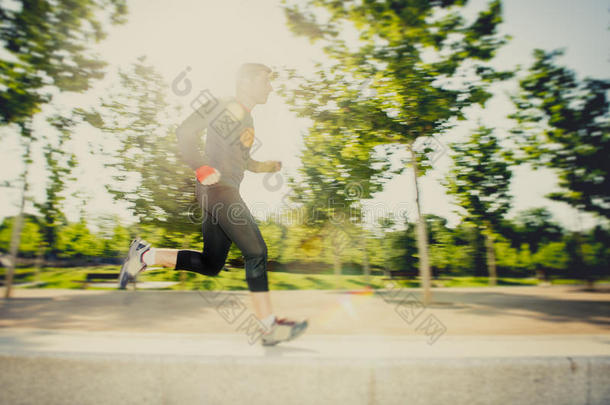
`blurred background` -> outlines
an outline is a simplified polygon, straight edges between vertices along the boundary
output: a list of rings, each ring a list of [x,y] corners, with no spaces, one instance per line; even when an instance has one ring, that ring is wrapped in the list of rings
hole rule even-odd
[[[389,278],[404,286],[526,285],[586,282],[589,287],[610,279],[609,109],[609,3],[603,0],[407,1],[220,1],[102,0],[50,1],[1,0],[0,5],[0,163],[0,246],[3,284],[31,288],[83,288],[101,274],[116,274],[132,238],[139,235],[158,247],[202,250],[201,217],[194,195],[195,177],[177,154],[174,130],[210,93],[219,98],[233,95],[236,69],[244,62],[265,63],[276,71],[270,101],[253,109],[257,142],[251,153],[254,160],[282,160],[282,171],[271,174],[246,173],[240,192],[257,220],[268,247],[271,289],[381,288]],[[219,285],[198,274],[157,269],[141,276],[165,289],[209,289]],[[241,252],[233,244],[221,284],[224,289],[246,289]]]

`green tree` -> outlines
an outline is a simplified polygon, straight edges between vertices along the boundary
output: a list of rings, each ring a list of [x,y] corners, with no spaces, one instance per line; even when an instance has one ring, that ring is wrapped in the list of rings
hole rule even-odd
[[[494,251],[496,258],[496,262],[498,269],[498,273],[504,272],[509,274],[519,267],[520,253],[519,249],[513,247],[511,242],[501,235],[496,235],[494,242]]]
[[[610,81],[587,78],[580,81],[572,71],[557,64],[557,57],[561,55],[561,51],[546,52],[537,48],[534,52],[535,63],[530,67],[527,76],[520,81],[520,91],[513,99],[517,111],[509,117],[516,119],[519,125],[512,131],[520,136],[520,143],[527,162],[533,163],[534,167],[547,167],[552,169],[558,174],[560,191],[554,192],[547,196],[553,200],[566,202],[577,209],[594,213],[602,217],[610,218],[610,124],[609,103],[606,95],[610,87]]]
[[[535,268],[533,260],[532,253],[528,244],[524,243],[519,248],[517,264],[518,268],[525,271],[528,274],[535,270]]]
[[[515,234],[513,236],[514,243],[518,246],[523,243],[528,244],[532,252],[537,252],[539,245],[551,242],[557,242],[561,240],[563,235],[563,228],[553,220],[552,214],[547,208],[541,207],[524,210],[519,212],[513,221]]]
[[[55,90],[80,92],[89,89],[91,80],[103,78],[105,63],[89,52],[88,48],[90,44],[102,40],[106,35],[103,24],[109,19],[112,24],[124,24],[127,8],[125,0],[74,0],[70,1],[32,0],[17,0],[9,2],[3,2],[0,6],[0,39],[6,52],[0,60],[0,83],[3,89],[0,93],[0,124],[25,122],[38,112],[43,104],[50,102]]]
[[[558,272],[563,271],[568,267],[569,261],[569,256],[566,250],[566,246],[564,242],[551,242],[541,246],[533,256],[533,263],[537,270],[541,274],[543,279],[548,279],[549,272]]]
[[[38,253],[42,239],[39,222],[39,218],[30,215],[26,215],[22,230],[22,238],[20,239],[19,252],[27,256],[32,256]],[[10,246],[12,231],[15,221],[15,217],[6,217],[0,226],[0,251],[8,252]]]
[[[287,231],[285,237],[285,247],[280,257],[281,262],[287,264],[298,262],[314,262],[319,261],[323,251],[323,242],[322,238],[315,228],[304,225],[303,223],[298,222],[287,226]]]
[[[115,200],[128,201],[139,225],[152,225],[163,228],[168,232],[190,233],[194,222],[199,222],[201,213],[193,196],[195,180],[190,169],[179,160],[176,139],[173,126],[169,124],[169,107],[166,97],[167,86],[162,77],[147,60],[145,56],[141,56],[128,67],[119,71],[119,80],[113,92],[100,100],[100,106],[92,111],[79,110],[86,121],[103,132],[104,136],[100,138],[100,145],[106,145],[105,138],[108,134],[118,146],[113,148],[100,146],[99,153],[105,154],[105,166],[113,170],[111,183],[105,185]]]
[[[118,257],[126,254],[131,240],[131,236],[129,233],[129,229],[123,225],[117,215],[104,215],[95,222],[99,227],[98,237],[102,240],[103,246],[101,253],[103,256],[110,257]]]
[[[377,239],[379,247],[372,255],[372,262],[379,263],[382,267],[386,276],[389,275],[390,267],[390,263],[389,256],[392,252],[390,245],[390,239],[388,236],[391,230],[396,224],[396,219],[393,213],[377,218],[377,223],[380,230],[380,235]]]
[[[287,179],[292,191],[288,199],[299,205],[302,220],[326,241],[324,245],[330,249],[335,275],[341,274],[342,258],[351,247],[358,246],[362,249],[365,273],[369,274],[370,270],[368,252],[364,230],[362,228],[363,215],[361,200],[371,197],[372,192],[379,190],[378,184],[369,180],[381,175],[382,170],[374,167],[379,161],[370,151],[354,148],[344,142],[345,131],[333,124],[326,122],[315,122],[303,141],[305,146],[300,154],[301,166],[299,170],[301,177],[298,181],[292,176]]]
[[[311,119],[318,127],[326,127],[329,134],[340,137],[344,144],[343,153],[355,156],[367,156],[376,146],[386,157],[399,150],[407,150],[410,156],[394,174],[402,173],[407,162],[412,165],[417,191],[417,180],[431,164],[425,158],[429,148],[417,146],[416,139],[446,132],[459,119],[464,119],[464,109],[474,104],[484,104],[492,95],[486,89],[491,82],[509,77],[511,73],[495,71],[488,62],[507,38],[497,35],[496,28],[501,21],[501,1],[493,1],[470,22],[461,13],[466,1],[354,1],[310,0],[304,3],[286,2],[285,11],[288,25],[295,34],[309,37],[312,42],[321,41],[333,64],[325,69],[320,63],[315,78],[307,80],[289,69],[287,79],[298,79],[298,85],[290,84],[284,92],[289,102],[300,115]],[[418,212],[418,246],[425,304],[431,300],[425,222],[419,208],[419,191],[416,197]],[[358,41],[349,43],[349,28],[357,29]],[[374,188],[371,178],[369,188]]]
[[[27,176],[31,159],[31,144],[35,137],[32,130],[32,119],[44,104],[51,102],[54,93],[68,91],[81,92],[89,89],[92,80],[103,78],[105,63],[87,51],[89,45],[104,38],[105,16],[114,24],[123,23],[127,11],[125,0],[75,0],[71,1],[31,0],[18,0],[11,2],[3,2],[0,6],[0,37],[5,51],[0,59],[0,125],[17,124],[19,138],[24,146],[23,158],[24,168],[21,178],[21,199],[19,213],[15,221],[10,249],[14,264],[19,244],[27,191]],[[5,299],[10,297],[14,268],[10,265],[6,279]]]
[[[286,233],[285,227],[271,219],[268,218],[263,221],[260,221],[259,225],[261,233],[264,237],[265,241],[268,246],[268,259],[271,261],[278,261],[284,249],[285,241],[284,237]]]
[[[451,248],[454,244],[452,231],[447,226],[447,220],[439,216],[431,214],[426,214],[425,216],[427,229],[429,230],[429,236],[428,240],[430,253],[430,264],[434,277],[438,276],[440,271],[446,273],[449,269],[451,265],[451,255],[454,253]]]
[[[610,276],[610,230],[599,225],[593,228],[587,236],[587,243],[583,247],[583,260],[586,267],[586,279],[590,288],[593,288],[593,283],[598,279]]]
[[[66,181],[71,180],[70,175],[73,169],[77,164],[77,160],[75,155],[66,151],[65,146],[66,142],[70,139],[72,130],[75,122],[72,118],[56,114],[48,120],[59,134],[55,143],[50,139],[46,139],[46,144],[44,148],[44,155],[49,175],[47,179],[46,190],[46,194],[44,202],[34,204],[42,216],[41,224],[45,245],[50,249],[50,253],[54,256],[59,252],[56,245],[58,228],[63,225],[67,225],[67,220],[61,209],[61,204],[65,197],[62,193],[65,189]]]
[[[87,222],[82,216],[79,221],[74,223],[69,223],[65,226],[61,227],[57,235],[57,247],[59,252],[58,256],[66,258],[81,258],[86,257],[99,256],[103,248],[103,242],[93,233],[89,230]]]
[[[451,267],[453,270],[454,274],[465,275],[470,275],[475,265],[477,258],[477,250],[474,246],[473,241],[478,233],[474,228],[473,224],[465,221],[463,221],[454,228],[454,242],[450,249],[454,252],[451,255]]]
[[[405,221],[406,228],[402,231],[396,231],[390,232],[387,236],[389,241],[390,249],[388,253],[390,264],[390,270],[400,270],[410,272],[416,272],[418,267],[418,255],[416,229],[416,225]]]
[[[494,240],[494,233],[510,206],[512,198],[509,193],[510,180],[512,176],[507,159],[507,154],[503,152],[491,128],[481,126],[473,132],[469,139],[461,144],[455,142],[452,146],[454,151],[452,168],[447,176],[445,184],[449,194],[453,195],[457,203],[466,213],[466,218],[475,224],[480,231],[485,235],[488,268],[490,285],[496,285],[497,278],[495,261]]]
[[[593,290],[595,281],[610,274],[610,269],[608,265],[610,261],[610,230],[599,225],[585,233],[579,231],[567,233],[564,239],[565,249],[568,256],[568,261],[566,275],[585,280],[589,288]]]

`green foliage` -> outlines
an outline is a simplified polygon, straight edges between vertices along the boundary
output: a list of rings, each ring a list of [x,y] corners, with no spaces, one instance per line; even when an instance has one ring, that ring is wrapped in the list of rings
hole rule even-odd
[[[97,236],[101,238],[103,247],[101,254],[106,257],[121,257],[126,254],[130,243],[132,239],[132,235],[129,234],[129,229],[121,224],[117,216],[112,216],[99,219],[100,231]]]
[[[407,227],[405,231],[396,232],[392,232],[384,236],[388,241],[390,247],[388,251],[389,269],[392,270],[406,270],[416,271],[418,263],[417,252],[417,245],[415,233],[415,224],[406,223]]]
[[[109,16],[112,24],[123,23],[127,10],[125,0],[84,0],[62,1],[39,0],[35,1],[18,0],[9,2],[3,2],[0,6],[0,39],[7,54],[0,59],[0,85],[4,90],[0,91],[0,124],[15,123],[22,123],[39,111],[41,105],[50,101],[52,97],[50,88],[66,91],[81,92],[90,88],[90,80],[101,78],[106,64],[90,54],[87,49],[88,44],[101,40],[106,35],[102,21]]]
[[[447,227],[447,220],[441,217],[434,215],[426,215],[425,217],[427,225],[429,241],[429,246],[430,265],[433,270],[447,273],[451,267],[452,263],[452,254],[456,253],[451,248],[454,243],[452,232]]]
[[[516,267],[523,270],[526,274],[532,272],[535,268],[535,264],[529,244],[523,243],[518,252],[517,262]]]
[[[607,277],[610,273],[610,229],[596,226],[592,231],[586,234],[581,246],[581,250],[583,266],[584,278],[592,280]]]
[[[284,8],[288,26],[295,34],[308,36],[312,42],[319,41],[324,43],[324,50],[335,64],[325,69],[320,63],[314,78],[308,79],[288,68],[286,79],[279,87],[281,92],[299,115],[313,119],[311,132],[319,136],[326,136],[328,142],[342,141],[341,154],[366,161],[367,156],[378,144],[386,147],[386,155],[392,154],[391,145],[409,145],[418,137],[442,133],[452,126],[455,118],[464,119],[464,108],[476,103],[483,105],[491,95],[486,89],[491,82],[508,78],[513,73],[496,71],[487,63],[508,38],[497,35],[497,26],[501,21],[501,3],[495,0],[472,21],[468,22],[460,13],[465,2],[457,1],[427,2],[404,2],[386,1],[366,2],[322,0],[311,0],[304,3],[294,4],[286,0]],[[374,190],[390,167],[386,165],[380,173],[373,170],[367,174],[371,180],[370,188]],[[359,33],[359,43],[347,43],[346,29],[354,27]],[[426,156],[420,156],[423,164]],[[373,90],[374,96],[367,95]]]
[[[61,209],[61,205],[64,199],[63,193],[67,180],[74,180],[70,176],[73,169],[77,164],[76,156],[72,153],[66,152],[65,147],[66,142],[71,138],[71,131],[73,130],[75,123],[74,119],[61,116],[60,114],[56,114],[47,120],[58,133],[57,139],[54,143],[51,139],[46,139],[44,149],[44,155],[47,168],[50,172],[47,178],[46,191],[46,197],[43,203],[35,203],[34,205],[38,210],[42,217],[41,224],[45,242],[50,248],[52,253],[57,253],[56,248],[57,233],[60,226],[67,224],[67,221]],[[51,138],[45,134],[42,138]]]
[[[323,241],[319,233],[316,229],[300,224],[294,224],[287,229],[284,248],[280,256],[280,260],[284,263],[289,263],[298,261],[309,262],[319,261],[323,250]]]
[[[522,250],[513,247],[510,241],[501,236],[496,236],[496,240],[494,242],[494,246],[496,258],[496,264],[500,269],[513,270],[520,268],[522,264],[521,260],[527,257]],[[523,275],[530,275],[526,273]]]
[[[70,223],[60,228],[57,237],[57,249],[59,252],[58,256],[64,258],[77,257],[98,256],[102,253],[104,246],[100,239],[88,229],[86,220],[82,219],[78,222],[74,223]]]
[[[523,243],[528,244],[532,252],[536,252],[540,244],[560,241],[563,236],[563,232],[561,226],[556,223],[552,218],[551,212],[545,208],[532,208],[520,212],[512,223],[513,227],[510,233],[513,245],[518,246]]]
[[[576,208],[594,213],[606,218],[610,218],[610,166],[608,158],[610,154],[610,105],[607,98],[607,93],[610,88],[610,81],[587,78],[580,82],[571,70],[557,65],[556,58],[563,53],[559,51],[547,52],[537,49],[534,53],[535,61],[528,71],[528,75],[520,81],[520,92],[512,98],[518,111],[509,117],[517,120],[518,126],[512,131],[519,136],[521,148],[525,155],[525,160],[532,163],[537,167],[547,167],[555,170],[559,177],[560,191],[549,194],[549,198],[567,203]]]
[[[510,207],[511,197],[509,193],[510,181],[512,176],[507,159],[491,129],[480,126],[463,144],[455,143],[451,146],[454,150],[453,161],[453,166],[445,182],[448,193],[454,196],[459,206],[465,210],[468,219],[480,226],[489,229],[496,228]]]
[[[285,227],[271,220],[267,220],[259,224],[259,227],[268,248],[268,260],[278,261],[285,247],[285,241],[286,231]]]
[[[37,254],[43,241],[39,221],[35,218],[31,216],[25,216],[23,225],[19,247],[19,251],[22,255],[31,257]],[[13,222],[14,224],[14,217],[6,217],[0,226],[0,250],[4,252],[8,252],[10,244]]]
[[[568,253],[566,251],[566,246],[564,242],[551,242],[541,246],[535,254],[534,254],[532,259],[535,266],[547,270],[561,271],[566,269],[569,261]]]
[[[200,223],[200,219],[193,222],[193,217],[200,214],[193,193],[195,185],[192,171],[178,159],[174,128],[166,124],[169,112],[166,96],[167,85],[143,55],[127,69],[122,69],[119,73],[120,82],[117,91],[111,93],[103,99],[101,107],[94,111],[79,110],[79,114],[92,125],[103,131],[103,138],[109,135],[120,144],[117,149],[105,153],[105,166],[114,170],[112,183],[106,184],[106,188],[115,199],[131,203],[131,207],[140,224],[160,227],[171,233],[188,233],[192,231],[194,223]],[[100,138],[100,145],[105,145],[104,139]],[[100,154],[105,149],[100,146]]]
[[[355,225],[360,221],[361,213],[352,214],[348,209],[359,208],[358,202],[383,189],[383,183],[393,175],[402,173],[408,163],[405,159],[394,169],[387,158],[401,148],[412,150],[415,138],[443,133],[453,125],[455,120],[465,118],[463,109],[474,104],[484,105],[491,94],[486,90],[491,82],[509,77],[511,72],[497,72],[488,62],[506,39],[497,35],[496,28],[501,21],[501,3],[495,0],[470,23],[460,13],[463,1],[409,2],[382,1],[370,2],[311,0],[304,3],[283,2],[288,26],[295,34],[307,36],[313,42],[320,41],[331,62],[330,67],[319,64],[313,77],[307,78],[292,69],[285,69],[278,90],[299,116],[309,118],[313,124],[305,137],[305,148],[301,155],[301,184],[290,178],[289,183],[295,192],[294,201],[303,204],[312,215],[314,223],[337,251],[336,233],[328,223],[335,223],[349,238],[349,217],[356,217]],[[422,174],[430,166],[425,151],[414,151]],[[349,44],[346,28],[355,28],[359,34],[358,42]],[[333,220],[337,216],[348,218],[347,222]],[[412,255],[405,257],[410,267]]]
[[[536,251],[531,251],[528,243],[518,245],[510,239],[497,233],[494,246],[499,272],[502,276],[529,277],[539,270],[550,276],[597,280],[609,277],[610,247],[610,231],[599,226],[585,233],[567,233],[558,241],[542,239]],[[152,225],[144,225],[138,228],[123,226],[115,216],[99,220],[100,232],[92,233],[85,220],[59,227],[57,249],[60,258],[123,257],[133,236],[137,233],[155,246],[172,248],[201,250],[202,244],[201,235],[197,230],[191,233],[170,232]],[[268,246],[270,259],[285,265],[288,271],[323,273],[331,273],[333,264],[332,247],[325,243],[325,235],[312,228],[298,224],[281,224],[269,218],[259,224]],[[448,227],[445,219],[434,215],[426,215],[429,230],[431,267],[434,275],[458,277],[476,275],[477,246],[475,242],[478,229],[468,222],[463,222],[454,228]],[[413,223],[406,223],[406,229],[394,230],[390,227],[382,228],[382,232],[374,236],[368,233],[364,235],[373,271],[409,270],[416,274],[418,266],[418,257]],[[38,217],[27,216],[20,251],[21,256],[35,257],[43,240]],[[342,250],[342,260],[354,268],[343,270],[362,275],[363,252],[361,239],[354,238],[346,243]],[[7,218],[0,227],[0,250],[6,251],[9,243],[12,218]],[[307,285],[311,288],[332,288],[332,283],[320,280],[296,284],[283,280],[280,288],[297,288],[301,285]],[[228,259],[241,258],[241,252],[233,244]],[[239,276],[231,284],[232,288],[247,288],[242,285],[243,277]],[[168,276],[154,279],[162,280],[178,278],[179,274],[168,270]],[[463,281],[445,282],[446,286],[473,285]],[[518,214],[517,218],[529,217],[534,210],[527,210]],[[514,284],[514,281],[499,280],[500,284]],[[202,277],[191,275],[193,283]],[[67,283],[52,284],[67,287]],[[516,224],[509,223],[513,228],[518,229]],[[521,239],[517,233],[514,238]]]

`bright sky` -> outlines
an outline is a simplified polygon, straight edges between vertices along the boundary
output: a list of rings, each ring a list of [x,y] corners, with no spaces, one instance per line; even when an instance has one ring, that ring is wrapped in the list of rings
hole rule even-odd
[[[183,0],[129,0],[130,11],[129,20],[125,26],[112,28],[109,37],[98,47],[103,59],[110,63],[110,73],[120,66],[127,66],[143,53],[169,83],[189,67],[186,78],[191,82],[191,91],[181,96],[173,94],[174,100],[185,107],[182,117],[175,117],[179,123],[189,111],[189,105],[202,89],[209,89],[217,96],[234,95],[234,74],[239,64],[246,61],[261,62],[269,65],[294,67],[305,73],[312,71],[313,61],[324,59],[322,52],[303,38],[296,38],[288,31],[278,1],[225,0],[219,1]],[[529,67],[533,48],[553,49],[562,47],[567,51],[561,62],[575,70],[579,76],[608,77],[610,62],[608,26],[610,1],[606,0],[504,0],[504,31],[514,38],[498,55],[497,65],[508,69],[517,64]],[[278,95],[271,94],[268,104],[256,106],[253,111],[256,134],[263,146],[252,155],[257,160],[282,160],[282,176],[275,174],[269,181],[270,186],[264,187],[265,175],[246,172],[241,188],[241,193],[256,217],[280,212],[281,199],[288,191],[286,184],[273,187],[299,166],[298,154],[307,125],[305,121],[296,119]],[[549,201],[543,196],[555,189],[556,178],[547,171],[533,171],[525,167],[517,169],[513,180],[514,208],[511,213],[530,207],[547,206],[566,227],[577,229],[579,218],[587,228],[593,223],[589,215],[579,215],[565,205]],[[100,185],[104,176],[99,156],[92,155],[90,159],[82,160],[78,173],[79,181],[69,189],[80,197],[67,200],[69,218],[75,220],[83,208],[90,218],[116,213],[127,219],[124,205],[112,201]],[[385,190],[372,201],[368,216],[372,219],[393,212],[397,214],[406,210],[412,221],[415,213],[412,173],[407,171],[388,183]],[[424,178],[421,185],[423,210],[449,218],[452,225],[458,221],[455,208],[439,183],[451,162],[447,153],[436,162],[434,172]],[[511,109],[511,104],[501,92],[515,88],[509,84],[498,90],[499,95],[482,111],[473,110],[468,121],[441,140],[445,143],[461,139],[480,117],[485,125],[496,127],[498,136],[506,136],[512,123],[504,118]],[[21,170],[17,145],[8,133],[1,138],[3,159],[1,180],[15,178]],[[32,168],[32,195],[39,199],[43,196],[43,162],[39,154]],[[18,193],[4,191],[0,197],[0,217],[15,214],[18,202]],[[76,137],[73,147],[82,152],[87,150],[87,142],[101,135],[88,130],[83,130]],[[92,95],[81,97],[70,95],[60,98],[66,106],[91,103]],[[486,2],[482,0],[470,0],[472,10],[479,10]],[[103,83],[92,96],[103,95]]]

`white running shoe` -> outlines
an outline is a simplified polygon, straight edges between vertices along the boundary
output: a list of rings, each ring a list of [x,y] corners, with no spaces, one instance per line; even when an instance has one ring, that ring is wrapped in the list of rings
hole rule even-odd
[[[281,319],[276,319],[273,325],[271,325],[270,330],[262,335],[262,346],[272,346],[284,341],[289,341],[301,335],[306,329],[308,325],[308,321],[306,320],[299,322],[289,320],[285,318],[279,318]]]
[[[152,245],[143,240],[136,238],[131,242],[128,254],[124,261],[123,265],[122,265],[118,280],[118,289],[124,289],[130,280],[135,280],[137,274],[146,268],[146,265],[142,259],[143,254],[151,248]]]

